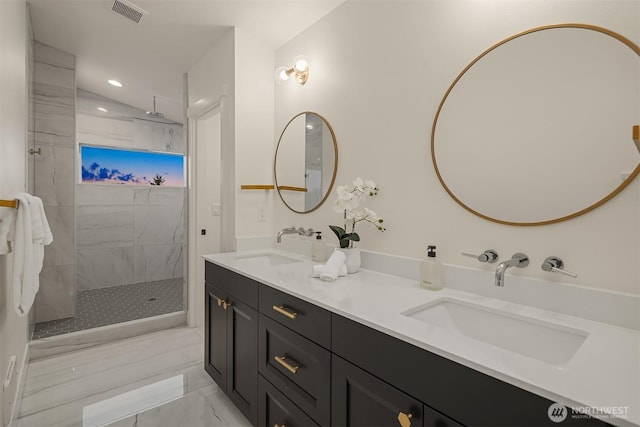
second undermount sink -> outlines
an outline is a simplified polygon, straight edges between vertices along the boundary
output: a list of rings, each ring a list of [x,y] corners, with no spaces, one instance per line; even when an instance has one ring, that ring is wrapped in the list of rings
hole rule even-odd
[[[268,267],[301,262],[302,260],[291,257],[281,254],[273,252],[261,252],[257,253],[245,254],[236,256],[236,259],[251,260],[255,262]]]
[[[444,329],[448,333],[461,335],[554,365],[560,365],[570,360],[588,336],[586,331],[537,319],[527,317],[447,297],[413,308],[402,313],[404,315],[435,327]]]

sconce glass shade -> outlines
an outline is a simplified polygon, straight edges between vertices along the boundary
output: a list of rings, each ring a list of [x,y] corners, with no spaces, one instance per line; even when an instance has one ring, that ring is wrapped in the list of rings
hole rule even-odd
[[[289,78],[289,74],[287,68],[283,66],[276,68],[275,74],[275,78],[278,83],[282,83],[287,81]]]
[[[304,73],[309,71],[309,65],[307,60],[305,56],[299,55],[301,56],[297,56],[294,60],[294,67],[296,72],[300,73]]]

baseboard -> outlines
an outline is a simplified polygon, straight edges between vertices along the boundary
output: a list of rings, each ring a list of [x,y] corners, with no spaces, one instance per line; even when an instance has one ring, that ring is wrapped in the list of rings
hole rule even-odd
[[[187,317],[186,312],[182,311],[148,318],[140,319],[72,333],[30,341],[30,362],[107,343],[162,330],[183,326],[187,325]]]

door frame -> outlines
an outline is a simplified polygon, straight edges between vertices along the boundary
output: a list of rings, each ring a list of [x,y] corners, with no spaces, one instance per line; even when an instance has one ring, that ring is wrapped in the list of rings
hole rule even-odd
[[[189,327],[200,328],[204,326],[198,316],[199,310],[192,309],[199,305],[203,305],[202,296],[195,293],[196,285],[198,260],[197,247],[198,234],[197,229],[197,197],[198,184],[196,179],[197,173],[197,127],[198,121],[211,113],[219,113],[221,118],[221,140],[223,132],[222,130],[225,107],[224,96],[213,102],[200,102],[193,106],[187,108],[188,136],[188,160],[187,171],[188,189],[188,269],[187,292],[187,323]]]

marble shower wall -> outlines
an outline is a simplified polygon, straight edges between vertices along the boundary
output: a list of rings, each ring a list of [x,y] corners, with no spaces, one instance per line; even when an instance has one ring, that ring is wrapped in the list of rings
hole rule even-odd
[[[46,214],[54,237],[53,243],[45,248],[44,266],[40,275],[40,290],[37,296],[35,305],[36,321],[40,322],[74,316],[75,310],[75,258],[74,254],[75,240],[74,210],[75,108],[75,56],[35,41],[34,46],[33,103],[33,147],[37,153],[30,156],[30,180],[34,186],[29,185],[29,189],[43,200]]]
[[[77,183],[76,188],[76,290],[93,289],[135,283],[184,277],[183,261],[186,249],[185,216],[185,188],[146,187],[86,184]],[[186,149],[182,133],[182,125],[163,120],[149,120],[143,111],[79,89],[77,96],[77,143],[111,147],[145,149],[185,153]],[[97,109],[98,105],[108,110],[107,114],[100,113]]]

